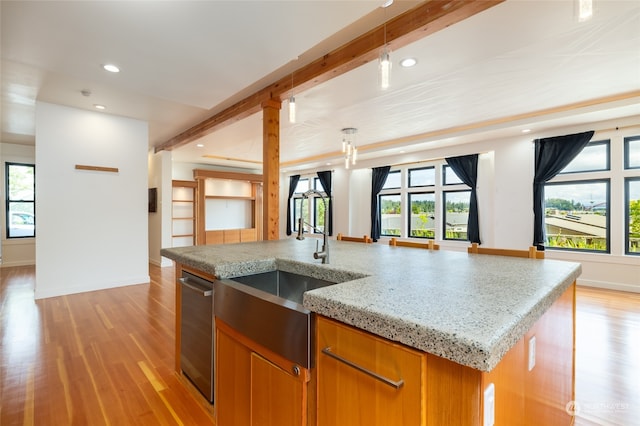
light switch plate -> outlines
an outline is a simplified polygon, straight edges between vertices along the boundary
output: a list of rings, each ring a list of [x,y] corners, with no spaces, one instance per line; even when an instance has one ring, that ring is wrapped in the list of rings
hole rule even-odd
[[[484,392],[484,413],[483,426],[494,426],[495,418],[495,387],[493,383],[490,383],[486,388]]]

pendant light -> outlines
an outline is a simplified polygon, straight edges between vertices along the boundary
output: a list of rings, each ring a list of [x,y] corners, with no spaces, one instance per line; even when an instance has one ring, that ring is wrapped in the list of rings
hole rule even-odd
[[[390,56],[390,50],[387,45],[386,22],[386,8],[390,6],[393,2],[393,0],[387,0],[381,5],[384,10],[384,19],[383,34],[384,40],[383,47],[380,53],[379,58],[379,82],[381,90],[386,90],[390,84],[391,63]]]
[[[348,169],[350,165],[355,165],[357,160],[357,148],[355,139],[357,131],[357,128],[348,127],[350,128],[344,128],[341,130],[342,134],[342,151],[345,155],[345,168]]]
[[[295,98],[293,94],[293,72],[291,75],[291,94],[289,100],[289,122],[291,123],[295,123],[296,121],[296,107]]]

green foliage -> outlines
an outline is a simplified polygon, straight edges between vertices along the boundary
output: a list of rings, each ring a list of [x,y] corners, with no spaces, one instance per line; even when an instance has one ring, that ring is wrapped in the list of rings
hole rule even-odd
[[[601,238],[585,235],[571,236],[558,234],[547,237],[547,246],[550,247],[565,248],[598,251],[606,251],[607,247],[605,238]]]
[[[631,200],[629,203],[629,234],[635,237],[640,238],[640,199],[636,200]]]
[[[568,200],[555,198],[545,199],[545,204],[546,208],[567,211],[580,211],[584,210],[584,206],[580,203],[577,203],[572,200]]]
[[[381,213],[384,214],[400,214],[401,212],[401,205],[400,201],[389,200],[389,199],[382,198],[381,203]]]

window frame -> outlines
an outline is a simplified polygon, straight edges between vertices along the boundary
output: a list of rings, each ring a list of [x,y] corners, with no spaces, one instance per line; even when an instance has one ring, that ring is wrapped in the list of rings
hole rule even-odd
[[[468,189],[453,189],[443,190],[442,195],[442,216],[441,218],[443,226],[442,227],[442,241],[468,241],[468,230],[466,231],[467,239],[455,238],[451,238],[447,237],[447,224],[446,220],[447,214],[447,204],[446,195],[450,193],[454,193],[469,192],[469,199],[470,201],[471,189],[466,185],[462,184],[448,184],[450,185],[463,186]]]
[[[378,206],[380,217],[382,219],[382,197],[393,196],[398,196],[400,199],[400,220],[401,226],[398,234],[392,234],[384,233],[383,230],[384,228],[381,226],[380,232],[381,230],[380,236],[389,237],[401,237],[403,233],[402,223],[403,223],[402,217],[402,213],[404,209],[402,208],[403,204],[402,201],[403,197],[401,192],[388,192],[389,190],[386,192],[382,192],[378,194]],[[399,188],[393,188],[397,190]]]
[[[426,166],[413,168],[408,168],[407,171],[408,180],[407,187],[410,188],[431,188],[435,187],[436,172],[436,168],[435,164],[430,166]],[[412,171],[420,171],[422,170],[433,170],[434,178],[434,184],[430,185],[414,185],[411,183],[411,179]]]
[[[399,173],[400,181],[400,187],[390,186],[383,188],[378,195],[378,214],[382,220],[382,196],[392,195],[400,197],[401,212],[400,229],[400,235],[384,233],[381,227],[381,237],[391,237],[421,240],[432,240],[466,241],[464,240],[446,238],[446,229],[443,215],[444,211],[443,196],[444,192],[463,191],[470,191],[471,187],[461,182],[457,182],[444,185],[445,173],[445,167],[450,167],[443,158],[438,160],[426,161],[396,166],[392,166],[390,173]],[[435,202],[434,213],[434,237],[411,236],[411,194],[433,193]],[[420,170],[434,168],[434,185],[410,186],[410,176],[413,170]]]
[[[636,136],[624,137],[624,170],[635,170],[640,169],[640,164],[637,166],[630,166],[630,153],[631,155],[630,146],[631,142],[636,142],[640,144],[640,135]]]
[[[314,189],[320,192],[325,198],[328,210],[330,202],[317,174],[312,174],[301,176],[296,187],[296,191],[302,182],[307,182],[306,189],[304,192],[295,192],[291,199],[293,205],[291,209],[292,219],[293,224],[292,231],[298,233],[298,217],[309,218],[304,221],[312,226],[311,230],[313,234],[323,234],[314,228],[319,228],[320,219],[318,216],[318,203],[321,203],[321,196],[315,193],[309,194],[306,205],[307,216],[303,214],[305,203],[304,205],[305,198],[302,197],[302,194],[310,189]],[[297,213],[300,209],[300,214]]]
[[[546,189],[548,186],[571,185],[577,185],[595,183],[606,183],[606,224],[605,241],[606,249],[602,250],[562,247],[554,247],[548,245],[548,234],[547,237],[547,241],[545,241],[545,249],[549,250],[571,252],[584,253],[611,254],[611,179],[608,177],[592,178],[584,177],[580,179],[553,179],[546,183],[545,184],[545,202],[546,200]],[[544,224],[546,230],[546,220]]]
[[[625,254],[631,256],[640,256],[640,248],[638,251],[634,252],[630,250],[630,241],[631,237],[630,232],[631,219],[630,214],[630,186],[631,182],[638,182],[640,185],[640,176],[631,176],[624,179],[625,193],[624,214],[625,232],[624,230],[625,238],[624,240],[625,244]],[[640,136],[638,139],[640,140]]]
[[[5,164],[5,235],[6,239],[13,239],[36,238],[36,213],[35,209],[36,197],[36,164],[6,161]],[[32,200],[15,199],[11,199],[10,180],[10,166],[17,166],[28,167],[33,170],[33,189],[32,187],[33,195]],[[32,205],[34,227],[33,231],[33,235],[14,236],[10,235],[11,214],[11,203],[27,203]]]
[[[410,191],[407,195],[407,203],[408,209],[406,218],[407,222],[407,238],[428,239],[434,239],[437,234],[436,225],[437,218],[436,205],[437,204],[435,191]],[[413,213],[412,208],[412,195],[426,195],[428,194],[433,195],[434,207],[434,212],[433,210],[434,218],[434,222],[433,237],[425,236],[420,236],[412,235],[412,217]],[[428,186],[422,186],[417,188],[423,188],[433,187],[430,185]]]
[[[601,139],[603,140],[591,141],[583,148],[583,150],[594,146],[602,145],[606,145],[606,163],[605,168],[597,169],[588,169],[572,171],[566,171],[568,172],[560,171],[557,176],[564,176],[576,174],[591,173],[606,172],[611,170],[611,139]],[[581,155],[582,150],[571,162],[567,167]]]

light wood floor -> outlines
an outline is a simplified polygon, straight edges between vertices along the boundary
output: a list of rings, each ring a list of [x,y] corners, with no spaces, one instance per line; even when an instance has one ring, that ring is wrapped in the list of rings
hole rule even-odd
[[[173,370],[174,304],[173,268],[150,267],[151,285],[140,285],[33,301],[34,267],[0,268],[0,425],[200,425],[213,424],[212,408]],[[576,398],[580,410],[575,425],[640,426],[640,295],[584,288],[577,291]]]

